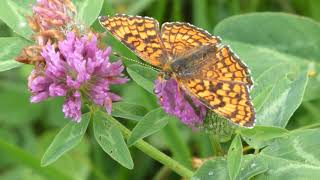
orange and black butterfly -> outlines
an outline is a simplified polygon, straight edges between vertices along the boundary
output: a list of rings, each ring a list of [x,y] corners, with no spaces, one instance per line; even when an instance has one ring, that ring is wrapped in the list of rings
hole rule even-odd
[[[129,48],[143,60],[160,69],[165,73],[176,79],[180,87],[186,91],[189,95],[197,98],[205,105],[219,115],[224,117],[242,126],[251,127],[254,125],[255,117],[255,111],[250,99],[250,90],[253,84],[248,68],[241,61],[231,50],[228,46],[223,46],[219,37],[213,36],[206,31],[188,23],[172,22],[164,23],[160,30],[158,21],[152,18],[138,16],[116,15],[111,17],[100,17],[100,23],[114,36]]]

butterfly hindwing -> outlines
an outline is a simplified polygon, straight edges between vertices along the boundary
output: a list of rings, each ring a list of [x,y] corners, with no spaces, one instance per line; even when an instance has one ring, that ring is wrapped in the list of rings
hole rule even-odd
[[[163,65],[165,59],[167,59],[166,56],[167,56],[160,37],[159,30],[159,23],[155,19],[151,18],[137,16],[119,15],[114,16],[110,17],[105,16],[100,18],[100,22],[109,32],[123,43],[134,52],[142,59],[157,67]]]
[[[231,50],[228,46],[223,46],[219,48],[209,46],[210,50],[202,53],[206,54],[202,56],[205,58],[201,60],[194,68],[197,73],[205,80],[215,80],[231,82],[237,82],[242,83],[246,85],[251,89],[253,82],[251,78],[250,73],[247,67]],[[187,72],[193,70],[189,69]]]
[[[197,98],[210,109],[222,116],[229,119],[235,123],[248,127],[252,127],[254,123],[255,119],[255,114],[253,105],[251,103],[248,87],[245,84],[236,82],[218,81],[198,79],[183,79],[185,80],[180,80],[180,82],[188,94]]]
[[[223,46],[217,50],[214,60],[210,60],[210,62],[206,65],[209,71],[209,69],[213,69],[217,75],[219,80],[237,82],[241,82],[246,84],[250,89],[253,84],[249,70],[247,66],[242,62],[238,56],[236,56],[228,46]],[[209,80],[210,78],[210,72],[206,72],[206,75]]]
[[[246,66],[233,54],[229,47],[223,46],[219,48],[213,45],[205,45],[188,54],[177,59],[172,65],[173,68],[176,73],[176,77],[181,87],[183,87],[188,94],[195,97],[212,110],[218,114],[233,121],[234,122],[241,125],[250,127],[254,124],[255,118],[255,112],[249,95],[252,82],[251,78]]]

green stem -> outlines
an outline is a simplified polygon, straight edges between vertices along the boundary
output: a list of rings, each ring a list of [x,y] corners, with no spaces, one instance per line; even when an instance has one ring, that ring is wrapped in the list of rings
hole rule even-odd
[[[193,172],[187,168],[160,151],[151,145],[146,142],[142,140],[139,140],[134,146],[136,147],[149,156],[154,159],[158,161],[178,174],[183,177],[190,178],[193,174]],[[115,119],[113,117],[105,115],[105,116],[110,122],[111,123],[119,128],[123,134],[123,136],[127,139],[131,135],[131,131]]]
[[[214,151],[214,156],[221,156],[223,155],[223,151],[220,144],[218,137],[214,135],[209,135],[209,137],[212,147]]]

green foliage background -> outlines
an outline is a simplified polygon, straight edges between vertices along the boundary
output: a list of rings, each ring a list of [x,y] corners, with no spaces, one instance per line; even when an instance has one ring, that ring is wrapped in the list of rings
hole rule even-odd
[[[99,31],[104,31],[97,21],[97,15],[111,15],[117,13],[144,15],[156,18],[161,23],[168,21],[186,21],[201,27],[222,38],[224,44],[229,44],[232,48],[251,69],[255,85],[251,95],[257,112],[257,127],[252,130],[238,128],[236,137],[222,142],[222,150],[227,158],[215,157],[208,161],[195,172],[193,179],[291,179],[316,178],[320,177],[320,130],[320,74],[320,2],[316,0],[143,0],[130,1],[126,0],[75,0],[79,12],[77,18]],[[89,121],[89,115],[85,114],[81,124],[75,124],[64,118],[60,108],[64,99],[56,99],[37,104],[30,104],[26,78],[33,67],[19,64],[13,60],[23,47],[31,43],[30,38],[32,33],[25,22],[25,15],[31,13],[30,5],[35,1],[4,0],[0,7],[0,168],[0,179],[182,179],[177,174],[144,154],[133,145],[143,138],[152,145],[169,155],[188,168],[192,169],[192,158],[211,158],[215,154],[207,134],[203,132],[194,131],[162,112],[153,93],[153,82],[156,77],[156,72],[126,60],[127,74],[134,80],[123,86],[112,87],[123,96],[123,102],[115,103],[112,115],[133,131],[127,142],[124,141],[120,131],[112,125],[105,124],[101,119],[106,118],[98,114],[93,121]],[[105,42],[120,54],[136,59],[135,55],[109,35]],[[40,164],[49,166],[40,168]]]

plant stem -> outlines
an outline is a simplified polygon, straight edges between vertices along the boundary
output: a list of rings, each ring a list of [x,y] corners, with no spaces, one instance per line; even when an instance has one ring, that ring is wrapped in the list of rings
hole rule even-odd
[[[190,178],[193,174],[193,172],[187,168],[160,151],[151,145],[146,142],[142,140],[140,140],[133,145],[143,152],[152,158],[158,161],[178,174],[183,177]],[[112,117],[105,114],[104,113],[105,116],[109,121],[111,123],[119,128],[126,139],[131,135],[131,131],[115,119]]]
[[[220,144],[218,137],[214,135],[209,135],[209,138],[214,152],[214,156],[221,156],[223,155],[223,151]]]

